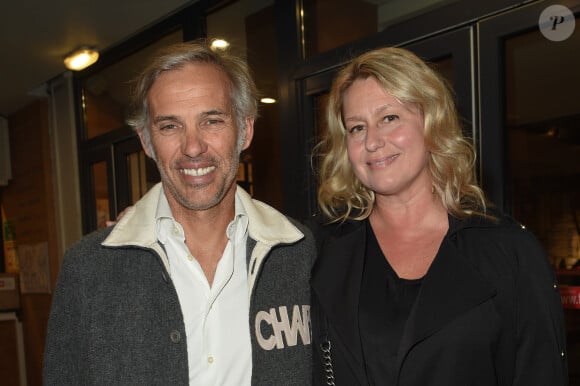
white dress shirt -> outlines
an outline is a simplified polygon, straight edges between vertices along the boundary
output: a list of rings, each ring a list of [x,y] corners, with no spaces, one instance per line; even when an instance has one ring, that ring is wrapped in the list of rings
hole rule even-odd
[[[182,226],[173,218],[166,197],[162,191],[157,210],[157,231],[159,241],[163,244],[168,256],[171,277],[179,298],[186,329],[190,385],[229,385],[242,386],[251,384],[252,359],[249,320],[249,309],[246,252],[248,218],[240,201],[236,194],[234,219],[228,226],[226,232],[228,241],[222,256],[217,266],[212,286],[210,286],[200,264],[190,253],[185,243],[185,236]]]

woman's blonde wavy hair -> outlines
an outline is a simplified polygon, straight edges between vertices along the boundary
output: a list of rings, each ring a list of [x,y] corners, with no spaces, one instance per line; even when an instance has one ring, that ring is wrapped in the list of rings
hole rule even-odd
[[[486,200],[483,192],[476,183],[475,168],[475,152],[472,143],[464,137],[452,93],[443,78],[413,53],[405,49],[390,47],[373,50],[363,54],[346,65],[334,79],[327,106],[327,129],[321,141],[315,148],[315,156],[319,161],[319,179],[318,200],[321,211],[333,221],[362,220],[370,216],[375,198],[374,192],[363,185],[355,175],[348,159],[346,143],[346,133],[342,117],[343,94],[356,80],[374,77],[382,87],[402,103],[417,106],[423,115],[426,145],[430,155],[428,168],[432,177],[434,193],[438,195],[451,215],[462,218],[475,213],[484,214],[486,210]]]

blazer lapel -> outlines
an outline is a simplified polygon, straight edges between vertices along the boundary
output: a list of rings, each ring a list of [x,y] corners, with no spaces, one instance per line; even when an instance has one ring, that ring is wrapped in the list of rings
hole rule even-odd
[[[362,359],[362,349],[360,339],[358,317],[359,298],[366,243],[366,228],[363,221],[347,226],[326,239],[320,250],[320,256],[312,275],[312,289],[320,300],[320,304],[343,344],[352,351],[344,353],[350,357],[349,363],[357,363],[359,368],[352,368],[353,372],[360,378],[364,372],[364,367]]]
[[[401,339],[397,360],[399,371],[406,355],[413,345],[437,331],[456,317],[487,300],[495,295],[495,290],[470,264],[467,260],[446,236],[443,241],[438,254],[424,279],[420,293],[410,314]]]

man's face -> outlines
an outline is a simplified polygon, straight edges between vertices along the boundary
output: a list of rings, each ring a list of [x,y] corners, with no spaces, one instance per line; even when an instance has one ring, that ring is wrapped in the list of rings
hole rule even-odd
[[[230,96],[230,84],[226,75],[213,65],[202,63],[190,63],[181,68],[162,73],[152,86],[148,94],[148,99],[151,121],[151,147],[154,152],[164,189],[172,210],[180,208],[199,211],[216,207],[226,196],[235,194],[235,182],[238,168],[240,152],[250,145],[253,133],[253,118],[246,118],[244,130],[238,129]],[[148,148],[144,145],[145,150],[149,156],[153,156]]]

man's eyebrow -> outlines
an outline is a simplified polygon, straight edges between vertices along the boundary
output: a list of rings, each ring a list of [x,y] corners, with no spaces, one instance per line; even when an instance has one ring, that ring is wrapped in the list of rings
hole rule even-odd
[[[214,109],[215,110],[210,110],[206,111],[201,114],[202,117],[213,116],[217,115],[218,116],[230,116],[230,114],[226,112],[220,110]]]
[[[210,110],[203,112],[200,114],[201,118],[206,118],[210,116],[219,116],[230,117],[231,115],[232,114],[216,109],[212,109],[214,110]],[[174,115],[161,115],[154,117],[155,118],[151,121],[155,124],[160,122],[173,121],[180,121],[179,117]]]
[[[153,119],[153,123],[157,123],[167,121],[177,121],[178,119],[176,116],[172,115],[160,115],[162,116],[157,116]]]

